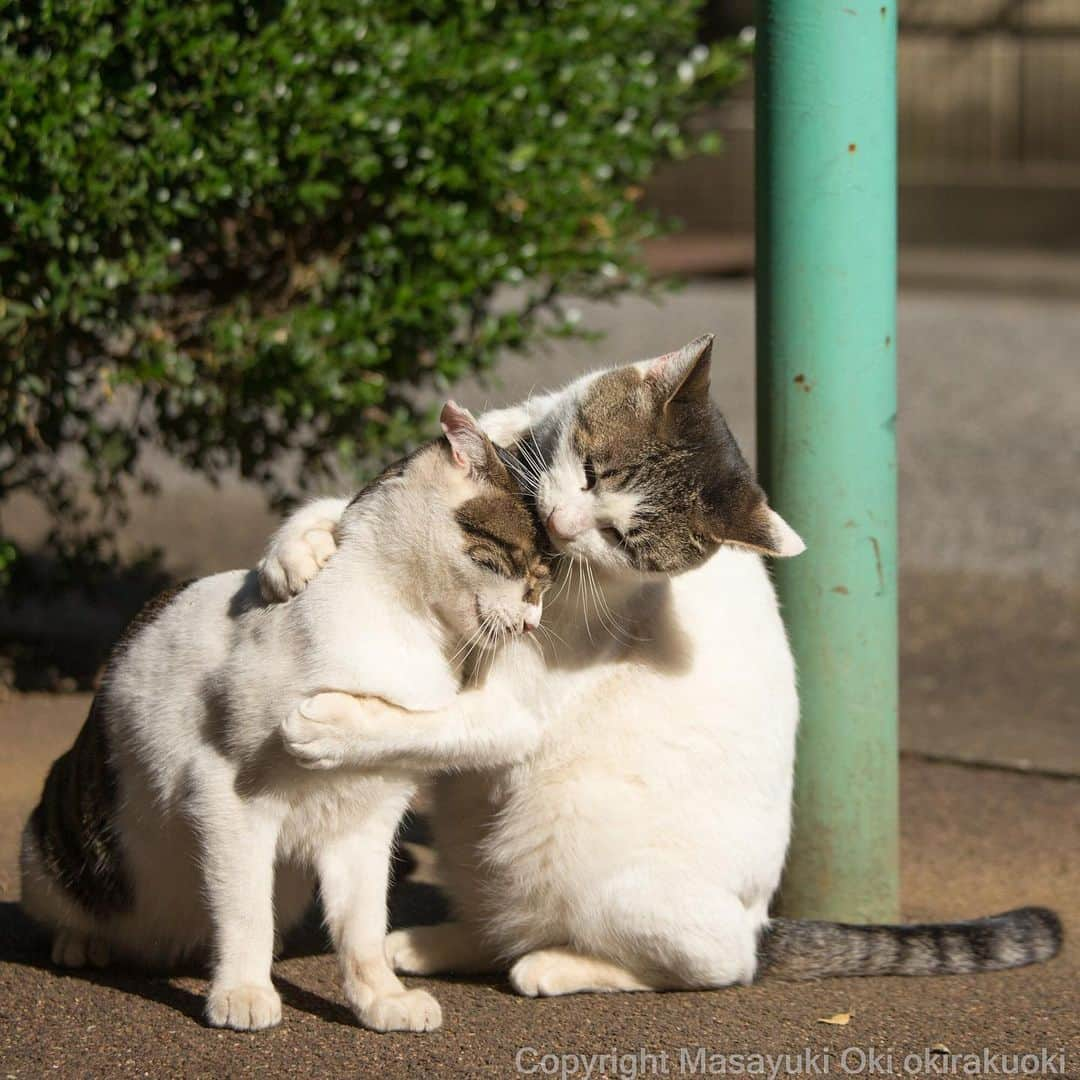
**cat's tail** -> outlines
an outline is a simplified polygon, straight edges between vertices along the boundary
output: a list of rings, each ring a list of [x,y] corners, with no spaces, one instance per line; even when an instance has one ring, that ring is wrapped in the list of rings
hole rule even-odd
[[[993,916],[956,923],[900,925],[861,925],[776,918],[763,932],[758,944],[758,978],[769,976],[798,981],[830,977],[896,975],[921,976],[972,973],[1019,967],[1051,959],[1060,951],[1064,933],[1059,915],[1043,907],[1025,907]]]

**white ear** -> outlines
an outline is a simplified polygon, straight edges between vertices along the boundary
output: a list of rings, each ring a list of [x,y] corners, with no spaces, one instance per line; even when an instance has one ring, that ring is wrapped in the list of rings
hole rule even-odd
[[[491,410],[483,414],[478,422],[495,445],[503,447],[511,447],[530,428],[530,415],[524,404],[497,410]]]
[[[806,545],[802,539],[780,515],[770,508],[766,508],[773,539],[770,554],[779,557],[791,557],[799,555],[806,550]]]
[[[467,471],[482,471],[488,463],[488,440],[469,411],[460,407],[452,399],[444,405],[440,415],[440,423],[451,448],[454,462],[460,468]]]
[[[665,406],[675,400],[690,401],[707,399],[710,385],[711,349],[714,338],[713,334],[704,334],[676,351],[646,362],[644,373],[645,380],[654,386],[659,403]]]

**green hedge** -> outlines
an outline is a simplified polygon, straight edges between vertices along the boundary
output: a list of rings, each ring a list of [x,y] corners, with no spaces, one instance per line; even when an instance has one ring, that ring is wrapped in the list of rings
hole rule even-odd
[[[232,465],[280,493],[337,459],[362,468],[418,439],[428,419],[415,405],[417,388],[443,385],[546,332],[571,330],[563,319],[539,320],[565,293],[604,295],[643,283],[635,246],[656,227],[639,203],[641,184],[659,161],[688,152],[682,131],[689,112],[740,74],[737,48],[695,46],[696,4],[678,0],[411,3],[317,0],[240,4],[194,0],[42,0],[5,5],[0,13],[0,394],[0,498],[25,488],[46,499],[58,523],[57,545],[93,524],[76,517],[69,474],[56,464],[59,450],[88,473],[100,506],[122,511],[122,477],[137,474],[139,443],[153,437],[188,464],[212,474]]]

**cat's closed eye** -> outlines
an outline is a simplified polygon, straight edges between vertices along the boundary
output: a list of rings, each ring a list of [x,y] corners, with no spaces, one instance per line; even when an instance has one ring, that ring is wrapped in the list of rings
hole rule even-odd
[[[487,549],[480,547],[474,547],[468,551],[469,558],[478,565],[495,573],[506,575],[505,568],[499,559]]]
[[[583,467],[585,482],[582,490],[589,491],[595,486],[597,477],[593,462],[590,458],[586,458],[583,463]]]
[[[583,462],[583,467],[585,479],[583,490],[588,491],[593,489],[599,481],[610,481],[616,479],[622,470],[615,468],[598,467],[597,463],[591,458],[586,458]]]

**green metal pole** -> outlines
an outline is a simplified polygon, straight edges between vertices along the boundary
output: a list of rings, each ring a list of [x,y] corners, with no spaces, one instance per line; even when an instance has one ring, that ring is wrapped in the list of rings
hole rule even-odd
[[[779,906],[783,913],[799,917],[875,921],[895,919],[899,913],[898,820],[895,382],[896,210],[896,0],[758,0],[756,53],[758,446],[761,477],[774,505],[808,543],[805,555],[775,565],[776,580],[798,667],[802,712],[796,773],[795,830]]]

